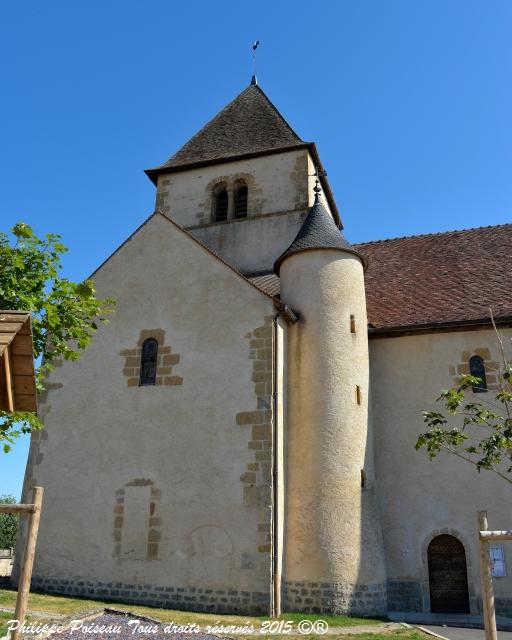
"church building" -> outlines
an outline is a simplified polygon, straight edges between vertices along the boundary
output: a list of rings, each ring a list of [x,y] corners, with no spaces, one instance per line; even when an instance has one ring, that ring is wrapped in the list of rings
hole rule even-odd
[[[302,141],[254,80],[165,163],[145,171],[157,190],[155,210],[93,274],[98,296],[116,298],[116,310],[78,362],[62,362],[50,376],[39,406],[46,428],[32,435],[23,496],[36,484],[46,489],[32,585],[42,591],[198,611],[255,614],[282,611],[384,615],[389,611],[478,612],[480,608],[477,509],[487,509],[491,529],[510,529],[510,488],[500,479],[447,454],[431,462],[413,447],[424,426],[421,411],[433,407],[441,389],[456,385],[460,374],[474,372],[483,377],[477,400],[497,389],[500,352],[488,309],[507,338],[512,336],[512,290],[510,286],[512,224],[349,244],[350,213],[342,220],[315,143]],[[512,550],[494,546],[497,613],[512,615]]]

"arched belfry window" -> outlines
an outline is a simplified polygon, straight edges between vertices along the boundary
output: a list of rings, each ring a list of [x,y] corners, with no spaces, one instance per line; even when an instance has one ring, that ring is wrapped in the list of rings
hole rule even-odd
[[[472,387],[474,393],[487,392],[487,383],[486,378],[485,365],[483,359],[479,355],[475,355],[470,358],[469,365],[470,373],[471,375],[479,378],[480,382]]]
[[[213,196],[214,220],[216,222],[222,221],[226,221],[228,216],[228,193],[225,185],[221,184],[214,189]]]
[[[247,216],[248,193],[248,188],[246,184],[242,181],[238,181],[235,185],[234,192],[234,213],[236,218],[241,218]]]
[[[140,385],[155,385],[157,368],[158,344],[157,340],[154,338],[147,338],[143,343],[142,348],[140,374]]]

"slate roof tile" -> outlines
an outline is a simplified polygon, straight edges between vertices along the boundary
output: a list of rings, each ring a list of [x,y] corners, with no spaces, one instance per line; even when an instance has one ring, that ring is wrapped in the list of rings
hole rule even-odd
[[[299,252],[307,250],[325,248],[339,249],[355,253],[344,237],[331,216],[320,202],[317,200],[311,208],[298,233],[293,241],[290,245],[276,261],[274,267],[275,273],[279,275],[280,267],[282,263],[287,257]]]
[[[295,133],[258,85],[250,85],[225,107],[183,146],[163,164],[155,168],[156,170],[177,168],[201,162],[215,161],[280,149],[291,149],[295,147],[304,147],[306,143]]]

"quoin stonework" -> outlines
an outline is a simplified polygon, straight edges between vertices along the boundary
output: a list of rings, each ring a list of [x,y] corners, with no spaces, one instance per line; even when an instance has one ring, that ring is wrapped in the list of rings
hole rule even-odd
[[[511,336],[512,296],[506,269],[512,251],[512,224],[349,245],[350,212],[346,212],[346,232],[315,144],[301,140],[254,81],[165,163],[145,172],[156,188],[155,210],[93,274],[99,295],[117,299],[116,311],[77,363],[62,362],[52,373],[40,405],[46,429],[33,435],[24,488],[25,502],[33,485],[45,486],[45,496],[34,573],[34,586],[44,591],[215,612],[266,613],[280,596],[284,611],[382,615],[389,611],[480,611],[476,511],[487,508],[493,529],[510,528],[508,489],[490,475],[480,474],[455,458],[441,457],[433,463],[414,451],[423,409],[431,408],[441,388],[451,386],[461,374],[477,369],[486,375],[481,395],[496,388],[500,355],[489,317],[490,306],[503,333]],[[512,611],[512,565],[505,555],[502,575],[494,580],[499,613]]]

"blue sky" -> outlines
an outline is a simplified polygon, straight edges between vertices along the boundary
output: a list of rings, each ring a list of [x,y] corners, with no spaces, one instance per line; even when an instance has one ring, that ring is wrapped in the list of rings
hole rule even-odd
[[[42,2],[21,0],[0,3],[1,98],[0,103],[0,229],[6,229],[22,219],[40,232],[60,232],[71,250],[65,259],[65,274],[77,280],[86,276],[147,217],[154,207],[154,188],[142,171],[163,161],[249,83],[252,70],[250,44],[259,38],[258,75],[261,86],[303,139],[316,141],[342,215],[348,240],[358,241],[510,222],[512,210],[512,81],[512,3],[507,0],[336,0],[314,3],[301,0],[238,2],[177,2],[154,0],[62,1]],[[13,453],[0,456],[0,492],[20,493],[28,443],[22,441]]]

